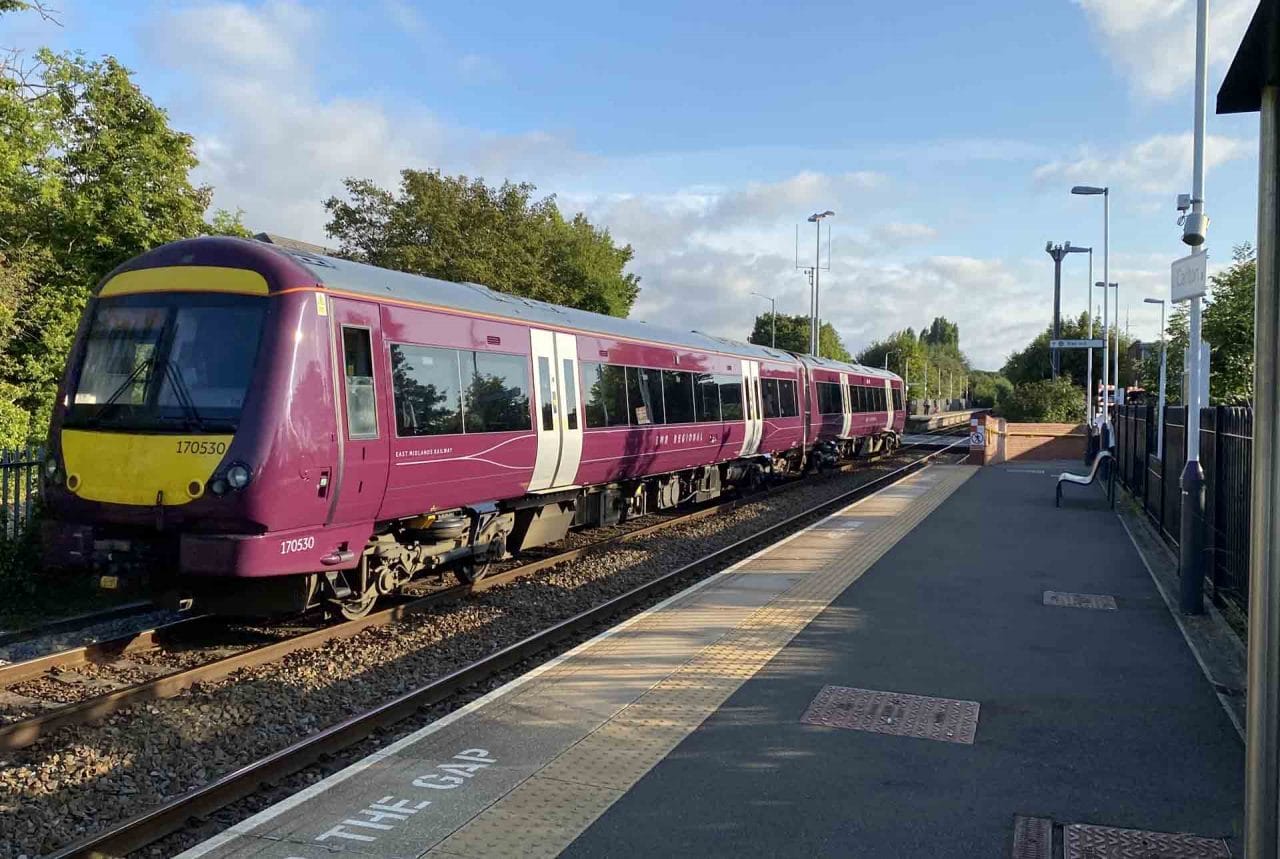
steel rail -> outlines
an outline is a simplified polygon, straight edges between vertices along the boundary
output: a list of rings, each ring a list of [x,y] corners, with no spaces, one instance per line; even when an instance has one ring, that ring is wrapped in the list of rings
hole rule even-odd
[[[146,600],[127,603],[96,611],[53,620],[30,627],[0,632],[0,647],[52,634],[71,631],[98,623],[123,618],[158,608],[151,602]]]
[[[204,817],[250,795],[261,786],[276,781],[372,735],[376,730],[396,723],[541,652],[565,638],[590,629],[616,615],[665,592],[697,573],[763,542],[772,540],[827,510],[840,507],[873,494],[922,469],[934,459],[967,442],[967,437],[914,461],[688,563],[635,588],[361,714],[343,720],[270,755],[217,778],[207,784],[94,835],[73,842],[48,855],[50,859],[120,856],[141,848],[181,829],[193,818]]]
[[[55,668],[67,668],[87,664],[107,661],[131,653],[152,649],[158,645],[162,639],[175,632],[208,620],[208,616],[201,615],[176,619],[170,623],[51,653],[18,662],[0,665],[0,688],[4,688],[25,680],[41,675]]]
[[[696,520],[725,513],[763,497],[757,494],[738,498],[670,518],[657,523],[517,565],[484,578],[470,585],[460,585],[420,597],[362,618],[257,647],[250,647],[239,653],[114,690],[0,726],[0,750],[23,748],[51,730],[97,719],[139,702],[175,696],[196,683],[221,679],[234,671],[270,662],[296,651],[397,621],[430,608],[443,601],[478,592],[576,559],[587,553],[649,535]],[[6,665],[0,665],[0,689],[36,677],[54,669],[109,662],[124,655],[154,649],[166,637],[209,620],[209,616],[200,615],[180,619],[172,623]],[[840,471],[846,473],[863,463],[874,463],[923,445],[913,443],[888,454],[880,454],[840,465]],[[920,435],[954,435],[949,428]],[[794,484],[786,484],[774,490],[791,488]]]
[[[197,683],[218,681],[237,671],[274,662],[294,652],[356,635],[367,629],[384,626],[427,611],[443,604],[577,559],[590,552],[645,537],[673,527],[731,511],[773,493],[746,496],[686,513],[488,575],[470,584],[460,584],[372,613],[366,617],[325,627],[235,653],[44,711],[0,726],[0,751],[25,748],[56,729],[92,722],[139,703],[176,696]],[[201,615],[161,627],[0,667],[0,687],[38,676],[56,667],[73,667],[155,647],[160,637],[179,627],[209,618]],[[842,472],[854,468],[857,463],[841,465]],[[792,483],[777,488],[791,488]]]

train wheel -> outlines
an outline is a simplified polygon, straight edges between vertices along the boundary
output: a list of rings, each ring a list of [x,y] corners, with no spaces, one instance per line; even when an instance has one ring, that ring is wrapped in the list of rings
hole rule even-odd
[[[377,600],[378,594],[376,587],[370,587],[360,596],[353,595],[348,598],[340,600],[332,600],[330,604],[330,616],[336,615],[347,621],[361,619],[369,614]]]

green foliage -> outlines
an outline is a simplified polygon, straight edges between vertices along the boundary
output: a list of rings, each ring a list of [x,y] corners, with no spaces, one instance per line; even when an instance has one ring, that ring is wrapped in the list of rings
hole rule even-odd
[[[1233,248],[1233,264],[1226,270],[1211,277],[1209,294],[1202,311],[1202,336],[1210,346],[1210,399],[1213,404],[1237,405],[1251,403],[1253,394],[1254,348],[1254,302],[1256,283],[1256,261],[1254,248],[1248,242]],[[1182,403],[1182,383],[1185,354],[1189,340],[1189,303],[1176,305],[1167,323],[1168,350],[1167,363],[1167,401],[1172,404]],[[1158,358],[1143,373],[1152,379],[1157,378]]]
[[[803,314],[793,315],[779,314],[776,319],[776,348],[795,353],[808,354],[810,345],[810,317]],[[819,348],[823,357],[851,363],[852,358],[832,325],[824,321],[819,328]],[[773,318],[768,312],[756,317],[748,342],[768,346],[773,342]]]
[[[1014,388],[1013,384],[1006,378],[998,373],[986,371],[971,371],[970,378],[972,399],[975,406],[984,407],[999,407],[1012,395]]]
[[[920,342],[927,344],[941,346],[950,346],[959,349],[959,333],[958,324],[951,322],[944,317],[935,317],[931,325],[920,332]]]
[[[1025,347],[1010,355],[1000,372],[1016,386],[1035,381],[1051,378],[1052,370],[1049,342],[1052,338],[1052,326],[1048,326]],[[1060,371],[1062,376],[1082,389],[1086,386],[1089,349],[1068,349],[1061,352]],[[1120,383],[1127,387],[1141,382],[1142,370],[1129,352],[1134,340],[1122,332],[1120,338]],[[1077,319],[1063,318],[1061,325],[1061,338],[1066,339],[1088,339],[1089,331],[1088,315],[1082,313]],[[1093,380],[1096,387],[1101,381],[1102,349],[1093,349]],[[1103,339],[1102,326],[1096,318],[1093,325],[1093,339]],[[1114,356],[1110,356],[1111,365],[1114,369]]]
[[[882,368],[886,367],[909,381],[911,397],[932,399],[963,396],[968,384],[970,372],[968,362],[959,349],[957,326],[940,317],[935,319],[933,325],[918,338],[911,329],[894,333],[884,340],[875,342],[860,353],[857,358],[858,363]]]
[[[450,280],[480,283],[498,291],[617,316],[626,316],[639,292],[639,277],[623,272],[633,253],[630,246],[616,247],[607,229],[596,229],[581,213],[565,220],[552,197],[533,199],[534,186],[526,183],[489,186],[481,179],[443,176],[438,170],[403,170],[398,194],[382,188],[367,179],[346,179],[346,199],[331,198],[324,203],[331,218],[326,230],[340,241],[343,254],[380,266]]]
[[[110,56],[97,61],[41,50],[32,68],[0,72],[0,247],[6,257],[0,263],[0,316],[17,320],[7,325],[0,318],[0,393],[6,405],[0,412],[0,443],[14,444],[22,425],[13,410],[29,414],[28,433],[42,436],[74,332],[92,285],[121,262],[161,243],[200,233],[210,191],[190,185],[187,174],[196,163],[191,136],[170,129],[166,114],[139,90],[124,67]]]
[[[1014,385],[1012,393],[997,407],[997,413],[1011,421],[1027,422],[1075,423],[1084,421],[1085,412],[1084,389],[1073,384],[1065,376],[1056,380],[1044,379]]]
[[[253,237],[252,231],[243,224],[243,209],[238,209],[234,212],[224,209],[219,209],[214,212],[212,219],[202,228],[202,234],[217,236],[230,236],[248,239]]]

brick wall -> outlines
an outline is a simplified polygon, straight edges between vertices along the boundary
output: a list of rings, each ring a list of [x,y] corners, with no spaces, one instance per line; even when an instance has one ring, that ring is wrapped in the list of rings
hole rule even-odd
[[[1033,423],[1008,423],[1004,440],[1004,461],[1010,461],[1082,459],[1085,451],[1086,438],[1083,424]]]

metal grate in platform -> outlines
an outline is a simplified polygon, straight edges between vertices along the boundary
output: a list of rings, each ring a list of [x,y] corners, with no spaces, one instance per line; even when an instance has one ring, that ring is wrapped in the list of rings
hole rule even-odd
[[[1071,823],[1065,827],[1065,859],[1189,859],[1230,859],[1230,852],[1223,840],[1178,833],[1166,833]]]
[[[1015,816],[1012,859],[1052,859],[1053,837],[1053,821],[1048,818],[1031,817],[1019,815]]]
[[[1043,595],[1043,604],[1047,606],[1053,606],[1107,610],[1117,610],[1117,605],[1113,596],[1109,595],[1087,594],[1050,591],[1045,591]]]
[[[809,724],[967,744],[974,744],[980,705],[976,702],[837,686],[825,686],[812,702],[800,720]]]

